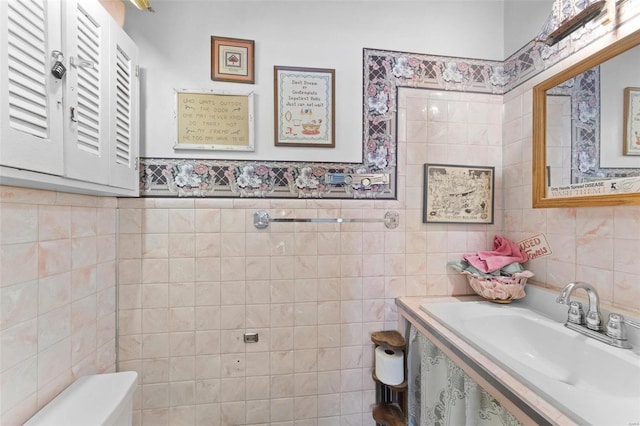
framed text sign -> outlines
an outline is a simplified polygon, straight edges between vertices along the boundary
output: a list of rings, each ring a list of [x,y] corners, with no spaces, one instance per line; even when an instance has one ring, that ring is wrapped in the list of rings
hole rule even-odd
[[[254,151],[254,121],[253,110],[254,106],[253,93],[240,93],[216,91],[176,90],[176,110],[177,142],[173,149],[178,150],[216,150],[239,151]]]
[[[316,147],[335,148],[335,110],[334,106],[335,88],[335,69],[305,68],[274,66],[274,76],[275,146]]]

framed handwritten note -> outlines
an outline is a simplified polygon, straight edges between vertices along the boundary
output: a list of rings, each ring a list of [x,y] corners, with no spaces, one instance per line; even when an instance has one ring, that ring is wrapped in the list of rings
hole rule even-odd
[[[335,69],[305,68],[274,66],[274,76],[275,146],[314,147],[335,148],[335,109],[334,105],[335,89]]]
[[[243,93],[216,91],[176,90],[176,108],[177,142],[173,150],[215,150],[238,151],[254,151],[254,100],[253,92]]]

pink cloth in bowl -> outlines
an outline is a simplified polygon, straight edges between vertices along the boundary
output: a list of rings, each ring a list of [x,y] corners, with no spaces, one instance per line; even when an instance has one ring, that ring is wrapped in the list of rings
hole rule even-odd
[[[489,251],[482,251],[472,254],[464,254],[463,259],[482,272],[489,273],[496,271],[512,263],[525,263],[528,259],[528,254],[520,248],[517,244],[506,238],[501,236],[495,236],[493,243],[493,250]]]

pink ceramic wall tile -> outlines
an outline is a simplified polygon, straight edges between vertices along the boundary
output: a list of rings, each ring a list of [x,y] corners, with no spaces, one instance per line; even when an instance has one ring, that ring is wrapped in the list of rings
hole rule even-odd
[[[334,348],[340,348],[340,326],[337,324],[325,324],[318,326],[318,347],[321,351],[323,349]]]
[[[313,279],[318,277],[318,262],[316,256],[294,256],[294,277],[299,280],[304,279]]]
[[[136,233],[140,233],[142,229],[142,209],[118,209],[118,232],[121,234]]]
[[[640,206],[626,206],[622,207],[616,207],[613,209],[614,215],[614,234],[615,238],[626,239],[637,239],[640,234]]]
[[[40,241],[53,240],[65,238],[69,238],[71,235],[71,208],[67,206],[41,205],[38,210],[38,228],[37,226],[38,236]]]
[[[67,305],[60,308],[53,310],[38,317],[37,335],[34,335],[34,341],[38,346],[38,351],[42,351],[66,338],[71,336],[71,308]],[[25,337],[30,335],[25,333]]]
[[[259,280],[252,280],[246,282],[246,297],[247,303],[253,304],[256,303],[264,303],[268,304],[270,300],[270,288],[269,281],[263,279]],[[269,275],[264,275],[260,278],[264,278]]]
[[[38,309],[38,288],[37,281],[33,281],[0,288],[0,331],[18,324],[22,321],[28,320],[33,318],[37,315]]]
[[[169,285],[165,283],[158,283],[156,284],[143,284],[141,287],[141,306],[146,309],[161,308],[169,308]],[[132,290],[127,291],[128,296],[129,295]],[[128,285],[122,287],[134,287]],[[134,297],[137,295],[131,295]]]
[[[575,270],[573,263],[551,260],[547,261],[546,276],[543,281],[553,287],[562,288],[569,282],[575,281]]]
[[[30,204],[24,204],[2,203],[0,206],[0,213],[2,216],[2,220],[0,223],[0,234],[2,237],[2,244],[10,244],[34,242],[38,240],[38,206]]]
[[[640,251],[640,238],[634,239],[615,239],[613,242],[613,264],[615,272],[622,272],[630,274],[640,275],[640,263],[638,260],[638,254]]]
[[[427,296],[427,280],[426,275],[407,276],[405,284],[406,288],[406,296]],[[377,321],[381,321],[385,318],[379,318],[379,317],[374,320]]]
[[[245,305],[246,301],[246,286],[245,282],[241,281],[229,281],[220,283],[220,303],[223,305]]]
[[[38,348],[38,325],[36,319],[26,321],[22,322],[12,327],[5,329],[0,337],[0,343],[2,347],[2,352],[0,356],[0,371],[4,371],[36,355]]]
[[[220,209],[196,209],[195,214],[195,232],[202,233],[220,232]]]
[[[71,256],[72,240],[53,240],[51,241],[44,241],[38,244],[38,276],[41,277],[63,273],[71,270]]]
[[[295,326],[293,332],[293,337],[294,349],[310,349],[318,347],[318,326]]]
[[[97,253],[96,236],[91,236],[89,237],[80,237],[71,239],[71,267],[73,270],[97,264]],[[141,245],[132,244],[132,249],[137,251]],[[42,244],[47,244],[42,242],[41,247],[42,248]],[[42,254],[42,249],[39,253]]]
[[[95,208],[79,207],[72,207],[71,212],[71,237],[85,237],[97,235],[97,211]]]
[[[195,282],[211,282],[220,281],[222,272],[222,260],[217,257],[200,257],[195,259]],[[242,262],[242,259],[237,259],[234,261],[228,260],[232,258],[226,258],[227,260],[225,268],[226,273],[227,272],[234,269],[232,267],[234,263]],[[173,277],[172,282],[181,282],[188,281],[187,275],[179,274],[175,274]],[[188,258],[185,262],[189,262]],[[183,272],[188,273],[188,270]],[[239,277],[238,277],[238,279],[244,279]]]
[[[579,237],[576,242],[576,263],[580,265],[587,265],[599,268],[611,270],[614,265],[614,241],[612,238],[598,237],[586,234]]]
[[[49,191],[17,187],[8,186],[0,186],[0,199],[2,202],[13,203],[45,204],[55,204],[57,193]]]
[[[195,244],[196,238],[194,233],[187,233],[177,234],[173,233],[169,234],[168,245],[168,253],[170,257],[180,258],[195,257],[196,249]]]
[[[340,279],[340,299],[344,301],[349,300],[360,300],[362,297],[362,278],[358,277],[350,278],[345,277]]]
[[[38,388],[40,389],[61,374],[71,369],[71,338],[68,337],[38,353],[37,358],[37,374]]]
[[[615,271],[614,276],[613,299],[614,305],[637,312],[639,312],[638,301],[640,297],[640,289],[637,284],[640,277],[640,274],[634,274],[623,272],[619,272]]]
[[[305,303],[294,303],[294,324],[297,326],[310,326],[318,324],[318,319],[317,315],[318,313],[317,304],[312,302]]]
[[[141,283],[163,283],[169,281],[169,262],[165,259],[143,259],[141,263]],[[124,284],[129,283],[126,280]],[[125,271],[128,272],[128,267]],[[122,265],[123,261],[119,264]]]
[[[174,233],[185,233],[183,232],[191,233],[195,231],[195,210],[189,209],[170,209],[168,219],[169,228],[169,232]]]
[[[244,233],[248,229],[252,229],[245,226],[247,221],[244,209],[235,210],[227,209],[221,209],[221,215],[220,222],[221,230],[225,232],[240,232]]]
[[[613,280],[614,274],[612,270],[595,267],[592,265],[580,265],[579,263],[576,267],[576,280],[591,283],[597,290],[601,303],[612,304],[613,300],[614,286],[614,282]]]

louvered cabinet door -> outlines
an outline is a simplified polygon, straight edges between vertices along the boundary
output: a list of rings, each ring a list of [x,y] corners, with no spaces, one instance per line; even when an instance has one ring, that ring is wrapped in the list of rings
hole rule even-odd
[[[111,41],[110,52],[111,56],[110,87],[109,97],[111,102],[110,111],[110,158],[109,185],[139,191],[138,167],[137,160],[139,152],[139,88],[138,65],[138,48],[123,30],[113,23],[111,33]]]
[[[0,165],[57,175],[63,175],[62,82],[51,75],[52,51],[61,49],[60,2],[52,0],[1,0],[0,5]]]
[[[65,109],[64,113],[65,141],[65,176],[71,178],[94,183],[107,184],[108,180],[109,94],[108,88],[109,80],[109,36],[110,16],[97,0],[66,0],[63,21],[64,28],[63,41],[66,46],[70,64],[65,84]]]

